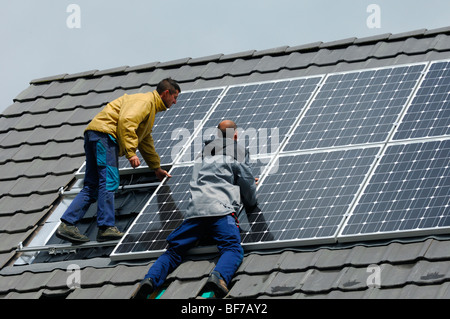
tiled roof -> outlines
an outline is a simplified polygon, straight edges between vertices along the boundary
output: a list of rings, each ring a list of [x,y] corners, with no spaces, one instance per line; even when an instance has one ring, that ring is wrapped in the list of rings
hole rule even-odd
[[[0,115],[0,298],[35,298],[57,295],[69,298],[127,298],[142,278],[152,261],[144,261],[137,265],[111,262],[107,257],[100,262],[90,260],[82,261],[82,286],[72,291],[66,285],[66,265],[62,262],[42,265],[12,266],[12,262],[17,258],[16,248],[19,243],[28,243],[61,199],[58,189],[72,185],[74,174],[84,161],[83,132],[90,120],[106,103],[126,93],[146,92],[154,89],[159,80],[169,76],[179,81],[183,91],[244,83],[271,80],[450,58],[450,27],[434,30],[417,30],[400,34],[385,34],[361,39],[351,38],[325,43],[319,42],[293,47],[282,47],[259,51],[248,51],[225,55],[221,54],[197,58],[187,58],[164,62],[155,62],[133,67],[125,66],[102,71],[92,70],[76,74],[61,74],[31,81],[30,85],[14,99],[14,103]],[[388,242],[374,246],[356,245],[352,247],[317,247],[313,250],[288,250],[279,252],[247,254],[233,281],[230,297],[291,297],[295,298],[314,297],[448,297],[448,271],[450,255],[444,248],[450,241],[442,238],[429,239],[408,242]],[[169,285],[163,297],[187,298],[196,296],[214,264],[214,259],[206,258],[186,261],[168,279]],[[382,274],[381,289],[369,289],[366,284],[367,268],[371,264],[380,265]]]

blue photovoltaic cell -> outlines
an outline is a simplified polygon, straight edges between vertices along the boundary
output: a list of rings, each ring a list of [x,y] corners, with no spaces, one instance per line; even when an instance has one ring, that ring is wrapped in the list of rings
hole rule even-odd
[[[245,216],[248,222],[242,222],[241,227],[244,233],[242,239],[244,244],[272,241],[281,242],[285,241],[329,238],[333,238],[338,229],[349,206],[356,197],[357,192],[368,173],[379,151],[379,147],[325,152],[287,156],[280,156],[268,175],[263,180],[257,191],[260,211]]]
[[[393,140],[396,140],[437,136],[450,135],[450,62],[438,62],[432,64],[406,113],[401,121]]]
[[[205,123],[201,131],[194,140],[189,150],[183,156],[183,162],[188,162],[194,160],[195,154],[200,151],[203,141],[209,139],[216,134],[217,125],[223,120],[232,120],[238,125],[239,141],[244,147],[248,147],[252,156],[262,156],[275,153],[315,90],[322,77],[312,77],[280,81],[234,86],[228,89]]]
[[[166,238],[174,229],[180,225],[184,218],[184,213],[188,203],[189,195],[189,184],[192,173],[192,166],[185,166],[181,167],[175,167],[169,172],[173,177],[167,180],[158,188],[156,192],[141,212],[114,251],[112,255],[121,254],[145,253],[164,250],[166,246]]]
[[[356,207],[350,216],[341,235],[385,234],[390,233],[399,236],[400,232],[436,229],[450,226],[450,140],[405,144],[389,146],[386,151],[364,191]]]
[[[382,142],[386,140],[418,81],[424,68],[425,64],[415,65],[329,75],[325,80],[319,91],[286,145],[284,151],[302,150]]]

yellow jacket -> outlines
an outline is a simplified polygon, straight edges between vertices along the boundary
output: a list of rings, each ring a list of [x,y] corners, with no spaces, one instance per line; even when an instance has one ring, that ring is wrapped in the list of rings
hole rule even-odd
[[[155,169],[160,167],[160,158],[155,149],[152,135],[151,135],[156,113],[167,110],[158,92],[156,90],[152,92],[128,95],[126,94],[107,104],[103,110],[94,117],[85,130],[92,130],[110,134],[117,140],[119,147],[119,156],[124,156],[128,159],[135,155],[138,148],[149,168]]]

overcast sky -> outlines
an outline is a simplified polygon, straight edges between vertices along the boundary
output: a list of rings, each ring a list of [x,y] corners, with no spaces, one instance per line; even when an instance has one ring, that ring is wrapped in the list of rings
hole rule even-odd
[[[354,37],[358,38],[385,33],[397,33],[425,28],[430,29],[450,26],[450,0],[444,0],[173,0],[167,1],[157,0],[0,0],[0,112],[12,104],[12,99],[28,87],[30,80],[65,73],[74,73],[96,69],[101,70],[125,65],[132,66],[158,61],[164,62],[187,57],[195,58],[220,53],[226,54],[250,50],[262,50],[286,45],[293,46],[320,41],[325,42]]]

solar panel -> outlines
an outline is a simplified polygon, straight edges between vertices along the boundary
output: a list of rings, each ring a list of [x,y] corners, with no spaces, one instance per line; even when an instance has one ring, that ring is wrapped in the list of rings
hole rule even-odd
[[[386,237],[397,237],[414,234],[419,235],[428,231],[434,234],[444,231],[448,232],[450,228],[450,140],[446,140],[394,145],[389,146],[380,161],[349,218],[338,240],[367,237],[379,238]]]
[[[239,137],[238,143],[250,149],[250,154],[254,156],[263,156],[276,153],[283,140],[292,127],[308,101],[317,88],[322,76],[304,78],[231,86],[227,89],[220,101],[208,117],[201,129],[194,139],[190,147],[182,157],[182,162],[193,161],[195,156],[201,149],[203,142],[216,134],[216,127],[223,120],[227,119],[232,120],[238,125]]]
[[[379,152],[380,147],[354,149],[280,156],[273,164],[278,166],[275,171],[268,170],[269,174],[264,177],[259,186],[257,192],[260,210],[245,216],[248,222],[241,222],[241,227],[244,233],[242,239],[244,246],[255,248],[259,244],[264,244],[265,247],[272,246],[292,245],[292,241],[303,242],[333,242],[338,228],[341,224],[349,206],[355,198],[362,182],[367,176]]]
[[[418,81],[426,64],[415,65],[333,74],[327,76],[323,84],[285,146],[284,151],[290,151],[373,143],[382,142],[386,140]]]
[[[450,109],[449,105],[450,101],[450,61],[445,62],[440,62],[432,63],[421,84],[419,89],[400,124],[394,136],[394,140],[398,140],[415,138],[439,136],[450,134]]]

